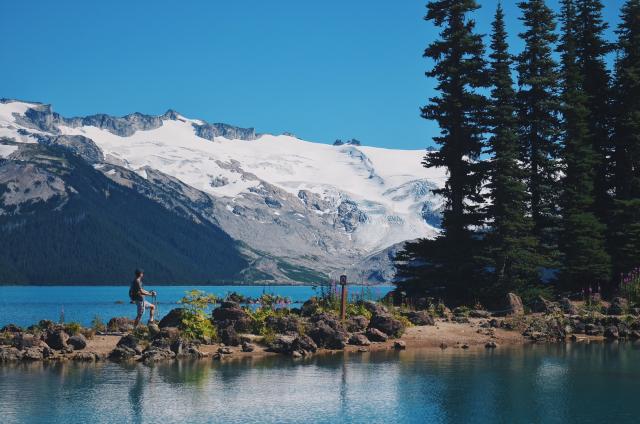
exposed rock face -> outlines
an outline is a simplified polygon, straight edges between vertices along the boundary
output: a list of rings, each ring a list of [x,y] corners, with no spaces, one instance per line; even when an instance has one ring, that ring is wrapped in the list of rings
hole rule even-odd
[[[242,128],[220,123],[211,124],[205,123],[201,125],[193,124],[196,134],[200,137],[213,141],[215,137],[223,137],[229,139],[250,141],[258,138],[254,128]]]
[[[22,213],[28,213],[30,208],[35,204],[47,202],[53,202],[56,208],[63,206],[68,200],[71,190],[59,176],[31,163],[13,162],[0,163],[0,187],[5,186],[5,190],[0,190],[0,215],[16,215]]]
[[[519,296],[514,293],[508,293],[506,296],[506,309],[508,309],[508,315],[524,315],[525,312],[522,300]]]
[[[310,326],[307,333],[319,347],[324,347],[330,349],[343,349],[347,343],[348,334],[338,319],[332,315],[324,313],[312,318]]]
[[[352,233],[357,228],[359,224],[367,222],[367,214],[359,210],[357,203],[350,200],[345,200],[339,205],[337,210],[338,218],[339,223],[343,226],[345,231]]]
[[[59,146],[67,149],[92,164],[100,163],[104,161],[104,155],[100,148],[90,139],[81,135],[43,136],[45,135],[35,135],[37,136],[41,144],[52,146]]]

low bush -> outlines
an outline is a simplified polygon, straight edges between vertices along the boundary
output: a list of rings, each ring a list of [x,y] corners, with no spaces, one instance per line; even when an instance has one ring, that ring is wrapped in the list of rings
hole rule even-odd
[[[185,306],[182,314],[181,325],[183,336],[191,340],[211,341],[217,339],[217,332],[208,315],[209,306],[214,304],[216,300],[215,296],[198,290],[187,291],[185,296],[178,302]]]

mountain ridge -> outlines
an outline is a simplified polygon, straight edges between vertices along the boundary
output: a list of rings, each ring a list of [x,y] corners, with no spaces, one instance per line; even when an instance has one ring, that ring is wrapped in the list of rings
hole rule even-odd
[[[384,253],[407,240],[437,235],[441,200],[430,192],[443,184],[443,172],[423,169],[420,163],[425,151],[394,150],[362,146],[358,143],[346,143],[335,146],[304,141],[289,135],[257,134],[254,130],[218,124],[217,130],[205,121],[186,118],[171,109],[162,115],[154,116],[137,113],[118,118],[100,115],[67,119],[55,113],[49,105],[3,100],[0,104],[0,137],[15,143],[0,145],[0,157],[11,161],[12,151],[24,144],[35,143],[60,146],[74,152],[116,183],[131,187],[165,207],[193,211],[191,218],[213,223],[250,251],[253,261],[273,270],[279,270],[279,260],[308,270],[318,278],[346,271],[373,282],[387,281],[393,273]],[[198,128],[208,128],[205,137]],[[381,258],[376,265],[370,258]],[[197,203],[207,197],[209,202]]]

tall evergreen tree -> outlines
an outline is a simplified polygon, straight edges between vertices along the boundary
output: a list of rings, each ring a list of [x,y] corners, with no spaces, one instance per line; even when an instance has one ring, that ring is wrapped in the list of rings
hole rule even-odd
[[[525,49],[517,58],[517,64],[519,91],[517,95],[519,106],[519,133],[523,143],[522,160],[527,172],[527,184],[530,197],[530,212],[534,225],[533,232],[540,242],[541,252],[549,259],[557,259],[557,235],[559,223],[558,209],[559,191],[557,182],[558,176],[559,101],[558,96],[559,74],[552,53],[556,40],[554,14],[543,0],[527,0],[517,4],[523,12],[522,20],[525,26],[525,31],[519,35],[525,42]]]
[[[399,286],[407,292],[430,291],[442,286],[439,296],[450,301],[469,301],[475,298],[478,287],[473,285],[483,269],[476,260],[479,239],[474,235],[474,229],[482,223],[481,206],[482,202],[481,187],[486,175],[486,164],[479,160],[484,145],[486,98],[477,90],[488,86],[488,76],[485,66],[483,42],[481,36],[475,33],[475,22],[467,15],[479,8],[475,0],[440,0],[428,2],[426,19],[441,29],[440,38],[429,45],[423,56],[433,60],[435,66],[425,75],[436,80],[439,95],[430,99],[429,104],[422,109],[422,118],[437,121],[442,134],[434,139],[441,149],[426,155],[423,163],[425,167],[447,167],[448,177],[444,188],[434,191],[445,199],[441,234],[433,241],[424,240],[407,246],[406,251],[399,256]]]
[[[619,42],[618,40],[619,55],[616,65],[615,98],[614,108],[615,113],[615,200],[614,269],[617,273],[626,272],[640,264],[640,0],[627,0],[622,9],[621,22],[618,29]]]
[[[487,242],[489,262],[495,270],[491,292],[495,296],[511,291],[518,291],[539,281],[539,269],[541,262],[538,252],[537,239],[531,235],[532,221],[526,213],[527,197],[526,187],[524,183],[525,174],[519,162],[520,142],[518,135],[518,122],[516,114],[516,94],[511,73],[513,61],[509,49],[502,5],[499,2],[492,27],[490,65],[491,82],[490,127],[492,135],[488,143],[490,156],[490,180],[488,186],[487,224],[491,227],[487,235]]]
[[[575,35],[577,61],[583,78],[581,82],[586,98],[588,135],[595,152],[593,165],[595,170],[593,209],[600,222],[607,224],[611,218],[613,178],[613,149],[611,123],[611,80],[604,57],[611,51],[612,47],[605,39],[604,33],[608,28],[608,24],[603,21],[602,15],[603,3],[599,0],[581,0],[576,3],[577,21],[572,29]]]
[[[563,230],[560,244],[563,255],[561,274],[561,280],[565,289],[576,290],[586,283],[609,281],[610,275],[610,258],[605,250],[604,233],[605,229],[593,212],[596,155],[590,131],[589,119],[590,115],[588,94],[583,88],[585,77],[578,62],[576,37],[578,24],[574,0],[562,0],[562,11],[563,33],[560,49],[562,56],[562,83],[563,145],[562,156],[564,168],[562,204]]]

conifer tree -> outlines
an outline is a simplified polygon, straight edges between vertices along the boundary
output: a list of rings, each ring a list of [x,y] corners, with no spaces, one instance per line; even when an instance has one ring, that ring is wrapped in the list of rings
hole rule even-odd
[[[547,259],[557,259],[557,237],[559,222],[558,209],[559,191],[558,180],[559,126],[559,107],[558,90],[559,76],[552,52],[557,39],[555,32],[554,12],[542,0],[527,0],[517,4],[523,12],[522,20],[525,26],[525,31],[519,35],[525,42],[525,49],[517,58],[517,66],[519,91],[517,97],[519,105],[519,132],[523,145],[521,158],[527,173],[526,181],[530,198],[530,213],[534,224],[533,233],[540,241],[541,251]]]
[[[640,264],[640,0],[627,0],[622,9],[621,20],[618,30],[618,59],[616,65],[615,89],[614,93],[615,127],[614,141],[615,145],[615,177],[614,236],[614,269],[616,273],[627,272]]]
[[[576,3],[577,21],[573,29],[575,36],[577,61],[582,75],[582,85],[586,98],[588,134],[595,152],[594,161],[595,174],[594,187],[594,200],[593,209],[600,222],[607,224],[611,218],[613,178],[613,151],[611,121],[611,80],[604,57],[610,52],[612,47],[605,39],[604,33],[608,28],[608,24],[603,21],[602,15],[603,3],[599,0],[581,0]]]
[[[509,49],[502,5],[499,2],[492,27],[490,65],[491,84],[490,127],[492,135],[488,143],[490,156],[490,180],[487,186],[489,193],[489,200],[487,208],[487,223],[490,227],[487,236],[487,242],[489,262],[495,271],[491,289],[492,297],[497,298],[508,291],[518,291],[539,281],[539,268],[541,264],[536,238],[532,236],[532,221],[526,214],[527,193],[524,182],[525,174],[518,161],[520,152],[516,100],[516,94],[511,73],[513,61]]]
[[[583,89],[585,77],[578,62],[576,37],[578,24],[574,0],[562,0],[562,13],[563,29],[562,42],[559,50],[562,55],[562,85],[563,143],[562,156],[564,168],[562,203],[562,221],[563,227],[560,245],[563,256],[561,272],[561,281],[566,290],[579,290],[584,284],[607,282],[610,276],[610,258],[605,249],[604,234],[605,226],[599,222],[593,210],[596,155],[590,131],[589,119],[591,115],[588,107],[589,99],[587,92]]]
[[[425,167],[447,167],[448,177],[444,187],[435,192],[443,197],[445,202],[441,234],[433,241],[425,240],[408,245],[399,258],[398,275],[400,280],[398,286],[407,292],[432,291],[439,287],[443,287],[438,295],[444,299],[455,302],[472,301],[478,294],[478,279],[483,267],[475,259],[478,254],[478,238],[474,234],[474,229],[482,223],[481,205],[483,200],[480,190],[486,175],[486,163],[479,160],[484,146],[486,98],[477,90],[488,86],[488,75],[485,68],[484,49],[481,36],[475,33],[475,22],[467,15],[479,8],[475,0],[440,0],[428,2],[426,19],[441,29],[440,38],[429,45],[423,54],[434,62],[433,68],[425,74],[436,80],[438,93],[422,110],[422,118],[437,121],[442,133],[433,139],[440,147],[439,151],[427,153],[423,162]]]

